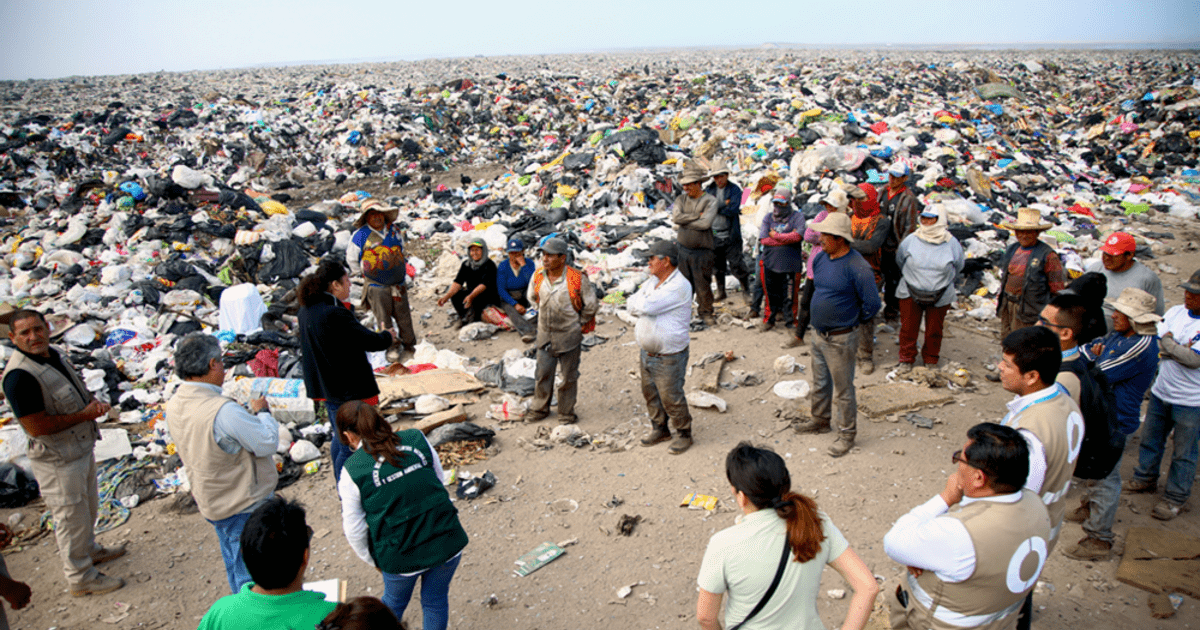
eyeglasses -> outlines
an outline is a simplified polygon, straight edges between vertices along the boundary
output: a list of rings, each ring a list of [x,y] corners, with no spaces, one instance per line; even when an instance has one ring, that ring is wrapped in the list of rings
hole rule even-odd
[[[965,457],[963,455],[963,450],[959,449],[952,454],[952,463],[956,464],[961,463],[965,464],[969,466],[974,467],[972,463]]]
[[[1059,325],[1051,322],[1044,318],[1039,316],[1038,321],[1040,325],[1053,328],[1067,328],[1067,326]]]

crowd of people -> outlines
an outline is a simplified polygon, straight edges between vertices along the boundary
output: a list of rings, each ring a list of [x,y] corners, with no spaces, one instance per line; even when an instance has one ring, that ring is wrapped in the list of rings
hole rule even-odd
[[[1022,208],[1009,228],[1016,239],[1002,257],[1000,300],[1001,355],[996,378],[1013,397],[1002,420],[970,427],[942,492],[897,519],[883,541],[887,555],[908,570],[906,582],[887,592],[893,628],[1029,628],[1034,586],[1067,521],[1081,522],[1086,536],[1063,552],[1078,561],[1108,558],[1120,492],[1156,492],[1168,435],[1175,437],[1163,497],[1151,515],[1167,521],[1184,511],[1196,472],[1200,433],[1200,270],[1184,283],[1185,303],[1165,310],[1161,280],[1135,258],[1136,240],[1122,231],[1106,236],[1099,265],[1069,284],[1062,260],[1040,236],[1049,226],[1035,209]],[[336,605],[301,589],[312,538],[302,506],[275,496],[278,426],[261,398],[244,407],[221,392],[226,377],[220,344],[214,336],[193,332],[176,343],[174,361],[180,383],[164,412],[201,514],[216,530],[232,594],[217,601],[200,622],[201,629],[398,627],[418,582],[426,630],[447,628],[449,586],[470,539],[446,490],[440,457],[419,430],[393,431],[377,410],[379,391],[366,353],[386,351],[395,359],[415,346],[404,243],[391,207],[365,203],[344,261],[324,258],[296,289],[304,384],[310,397],[325,405],[332,427],[331,454],[345,537],[357,556],[380,572],[384,595]],[[714,303],[727,300],[726,275],[734,276],[762,333],[781,323],[791,328],[784,348],[811,344],[813,389],[809,416],[793,426],[798,433],[836,432],[829,456],[850,454],[858,432],[854,373],[875,370],[874,341],[878,321],[899,319],[899,374],[911,371],[919,354],[925,367],[940,364],[943,326],[965,263],[963,247],[949,231],[944,208],[923,205],[908,186],[909,165],[895,163],[884,186],[835,184],[822,194],[811,222],[791,189],[776,177],[764,177],[744,195],[725,167],[685,164],[671,216],[678,238],[649,244],[645,279],[626,302],[636,324],[640,380],[652,430],[640,442],[647,447],[670,441],[667,452],[678,456],[693,446],[692,416],[683,391],[692,330],[716,325]],[[741,442],[726,457],[726,477],[742,517],[711,538],[698,574],[697,621],[706,628],[726,628],[821,627],[815,603],[822,567],[830,564],[854,590],[843,628],[863,628],[880,588],[871,572],[816,501],[794,490],[785,461],[772,451]],[[34,474],[56,523],[55,536],[72,596],[103,594],[123,587],[122,579],[100,573],[95,566],[126,553],[95,544],[97,420],[110,410],[90,394],[64,352],[49,345],[49,327],[41,313],[22,308],[8,318],[15,351],[4,372],[3,389],[29,439]],[[587,274],[573,265],[568,240],[554,235],[537,243],[541,266],[526,258],[527,242],[515,236],[498,266],[481,237],[467,242],[461,268],[437,303],[452,303],[459,326],[503,314],[536,358],[535,387],[526,421],[545,420],[554,400],[559,423],[580,422],[576,403],[582,343],[595,326],[599,298]],[[29,590],[0,567],[0,593],[16,609],[29,600]],[[1127,437],[1142,430],[1133,477],[1122,484],[1120,462]],[[362,276],[362,304],[374,317],[375,331],[358,320],[349,301],[352,283]],[[1066,497],[1074,482],[1084,487],[1079,505],[1071,510]],[[752,212],[751,243],[744,242],[741,221]]]

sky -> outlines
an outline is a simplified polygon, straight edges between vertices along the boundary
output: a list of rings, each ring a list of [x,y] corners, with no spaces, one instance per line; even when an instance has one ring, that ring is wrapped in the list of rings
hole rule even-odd
[[[707,0],[610,0],[582,2],[535,0],[463,0],[407,2],[391,0],[278,1],[178,0],[62,1],[0,0],[0,80],[219,69],[312,62],[412,60],[451,57],[572,53],[646,48],[711,47],[753,48],[768,43],[841,46],[1066,43],[1190,44],[1200,48],[1200,0],[901,0],[897,2],[857,2],[794,0],[719,2]]]

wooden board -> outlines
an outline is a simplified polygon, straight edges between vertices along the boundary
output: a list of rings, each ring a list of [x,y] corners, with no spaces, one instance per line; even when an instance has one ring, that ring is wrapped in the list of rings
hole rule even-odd
[[[462,370],[437,369],[419,373],[400,376],[375,376],[380,390],[380,399],[394,399],[411,398],[426,394],[440,395],[484,388],[484,384]]]
[[[1123,559],[1116,572],[1116,578],[1125,583],[1153,593],[1164,593],[1179,592],[1194,598],[1200,598],[1200,539],[1162,529],[1135,527],[1128,531]]]
[[[444,411],[431,414],[415,422],[412,426],[407,428],[415,428],[427,434],[432,430],[443,425],[453,423],[465,421],[467,418],[465,411],[461,405],[457,405]],[[405,427],[407,420],[401,420],[390,423],[394,431]]]
[[[694,372],[694,376],[698,381],[701,390],[711,393],[718,393],[720,390],[720,380],[722,371],[726,361],[724,357],[706,364]]]
[[[871,417],[879,417],[894,413],[915,409],[927,406],[945,404],[954,400],[954,394],[948,389],[932,389],[908,383],[890,383],[857,389],[857,405],[859,411]]]

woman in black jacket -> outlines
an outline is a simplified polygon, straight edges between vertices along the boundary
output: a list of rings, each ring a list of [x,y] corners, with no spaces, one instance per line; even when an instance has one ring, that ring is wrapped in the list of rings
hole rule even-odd
[[[331,426],[341,405],[352,400],[362,400],[372,404],[377,404],[379,391],[366,352],[386,350],[395,342],[392,331],[374,332],[359,323],[349,306],[350,280],[347,270],[339,260],[323,259],[315,272],[303,278],[298,288],[301,361],[307,393],[310,398],[325,402]],[[335,482],[339,478],[343,462],[352,452],[340,441],[335,427],[331,432],[331,454],[333,462]]]

